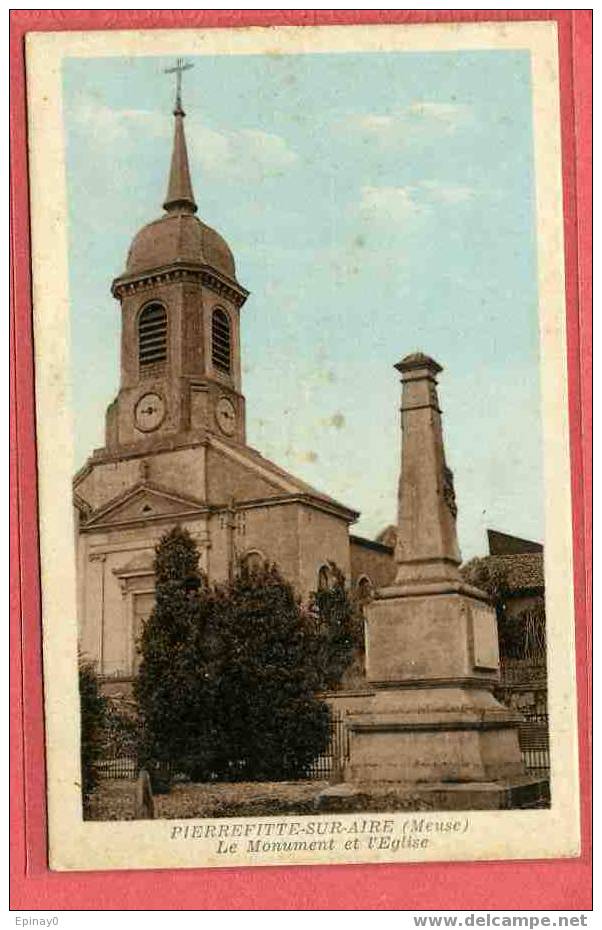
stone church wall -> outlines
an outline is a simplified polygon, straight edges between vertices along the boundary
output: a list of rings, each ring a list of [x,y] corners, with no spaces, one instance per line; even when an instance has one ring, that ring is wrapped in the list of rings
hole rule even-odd
[[[135,642],[143,622],[150,613],[154,602],[154,578],[152,570],[155,547],[163,533],[172,526],[159,523],[123,529],[108,530],[101,533],[85,533],[80,535],[78,551],[78,602],[83,606],[80,610],[80,647],[85,656],[96,663],[100,674],[108,676],[127,676],[133,673],[136,663]],[[198,541],[202,563],[206,561],[206,519],[180,521]]]
[[[356,536],[350,536],[350,552],[351,574],[352,583],[356,584],[361,578],[368,578],[373,588],[382,587],[393,583],[396,568],[394,558],[394,550],[390,547]]]
[[[258,551],[267,561],[276,563],[285,577],[298,587],[300,582],[298,569],[299,545],[297,529],[299,505],[294,503],[262,507],[253,507],[242,512],[242,529],[237,538],[237,551],[240,558],[251,551]]]
[[[322,511],[304,505],[299,507],[299,589],[304,596],[317,588],[319,568],[332,560],[342,570],[346,578],[350,577],[349,543],[348,526],[345,521]]]

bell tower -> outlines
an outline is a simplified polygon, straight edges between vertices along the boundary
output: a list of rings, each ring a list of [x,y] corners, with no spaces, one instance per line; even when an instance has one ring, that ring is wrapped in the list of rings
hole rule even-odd
[[[233,255],[223,237],[199,219],[190,175],[181,98],[181,72],[190,66],[180,60],[171,72],[177,73],[173,147],[167,194],[163,205],[164,215],[143,227],[132,240],[124,272],[113,281],[111,291],[122,307],[120,391],[106,414],[106,449],[114,452],[139,451],[202,439],[207,432],[215,433],[230,442],[245,443],[245,402],[242,394],[240,352],[240,311],[249,293],[237,281]]]

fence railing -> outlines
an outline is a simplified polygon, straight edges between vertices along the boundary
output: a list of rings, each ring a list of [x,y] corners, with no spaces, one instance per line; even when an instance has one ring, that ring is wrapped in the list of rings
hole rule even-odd
[[[124,756],[116,758],[108,758],[101,760],[96,763],[96,769],[98,777],[102,779],[123,779],[136,778],[138,774],[138,759],[134,756]]]
[[[530,684],[534,687],[539,687],[541,682],[547,682],[547,672],[545,659],[535,658],[530,659],[502,659],[500,666],[500,688],[507,688],[516,685]]]
[[[349,730],[343,718],[338,715],[333,715],[330,724],[330,737],[328,747],[308,768],[305,777],[309,779],[322,780],[327,780],[341,777],[346,762],[349,757]]]
[[[524,764],[528,773],[545,775],[549,774],[550,766],[549,737],[549,723],[548,714],[527,714],[519,727],[519,743]]]
[[[527,714],[519,727],[519,743],[523,760],[527,773],[540,775],[544,777],[549,773],[550,765],[548,719],[547,713]],[[349,730],[344,718],[338,715],[333,715],[330,726],[330,739],[327,749],[309,766],[302,777],[309,780],[342,780],[345,764],[349,758]],[[127,779],[136,778],[138,771],[137,759],[133,756],[122,756],[117,758],[105,759],[97,763],[97,775],[103,779]]]

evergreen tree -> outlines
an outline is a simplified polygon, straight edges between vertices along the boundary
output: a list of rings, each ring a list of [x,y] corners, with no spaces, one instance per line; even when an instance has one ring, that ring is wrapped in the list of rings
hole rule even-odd
[[[80,747],[83,807],[86,812],[93,791],[97,783],[96,764],[102,752],[105,718],[106,720],[106,700],[100,692],[98,681],[94,666],[80,657],[79,662],[80,724]]]
[[[290,584],[283,579],[275,566],[266,566],[255,572],[241,571],[231,584],[218,591],[216,606],[216,633],[219,639],[222,662],[216,707],[218,729],[221,734],[221,776],[250,780],[293,778],[300,776],[328,744],[330,715],[328,707],[314,696],[320,683],[319,670],[316,666],[316,632],[310,616],[302,610]]]
[[[216,742],[212,730],[215,677],[211,637],[205,634],[210,621],[213,598],[199,569],[199,554],[193,539],[187,531],[176,527],[162,538],[156,549],[155,564],[155,606],[142,632],[140,640],[141,662],[134,690],[141,715],[142,730],[140,763],[149,769],[156,790],[164,786],[165,772],[176,769],[197,778],[205,777],[212,769],[211,751]]]

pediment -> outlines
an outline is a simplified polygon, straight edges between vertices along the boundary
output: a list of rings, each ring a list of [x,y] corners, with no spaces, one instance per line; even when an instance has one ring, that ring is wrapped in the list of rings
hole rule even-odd
[[[175,519],[189,517],[206,511],[206,506],[203,502],[143,483],[121,495],[90,515],[83,528],[87,530],[114,527],[147,521],[153,521],[165,518]]]

